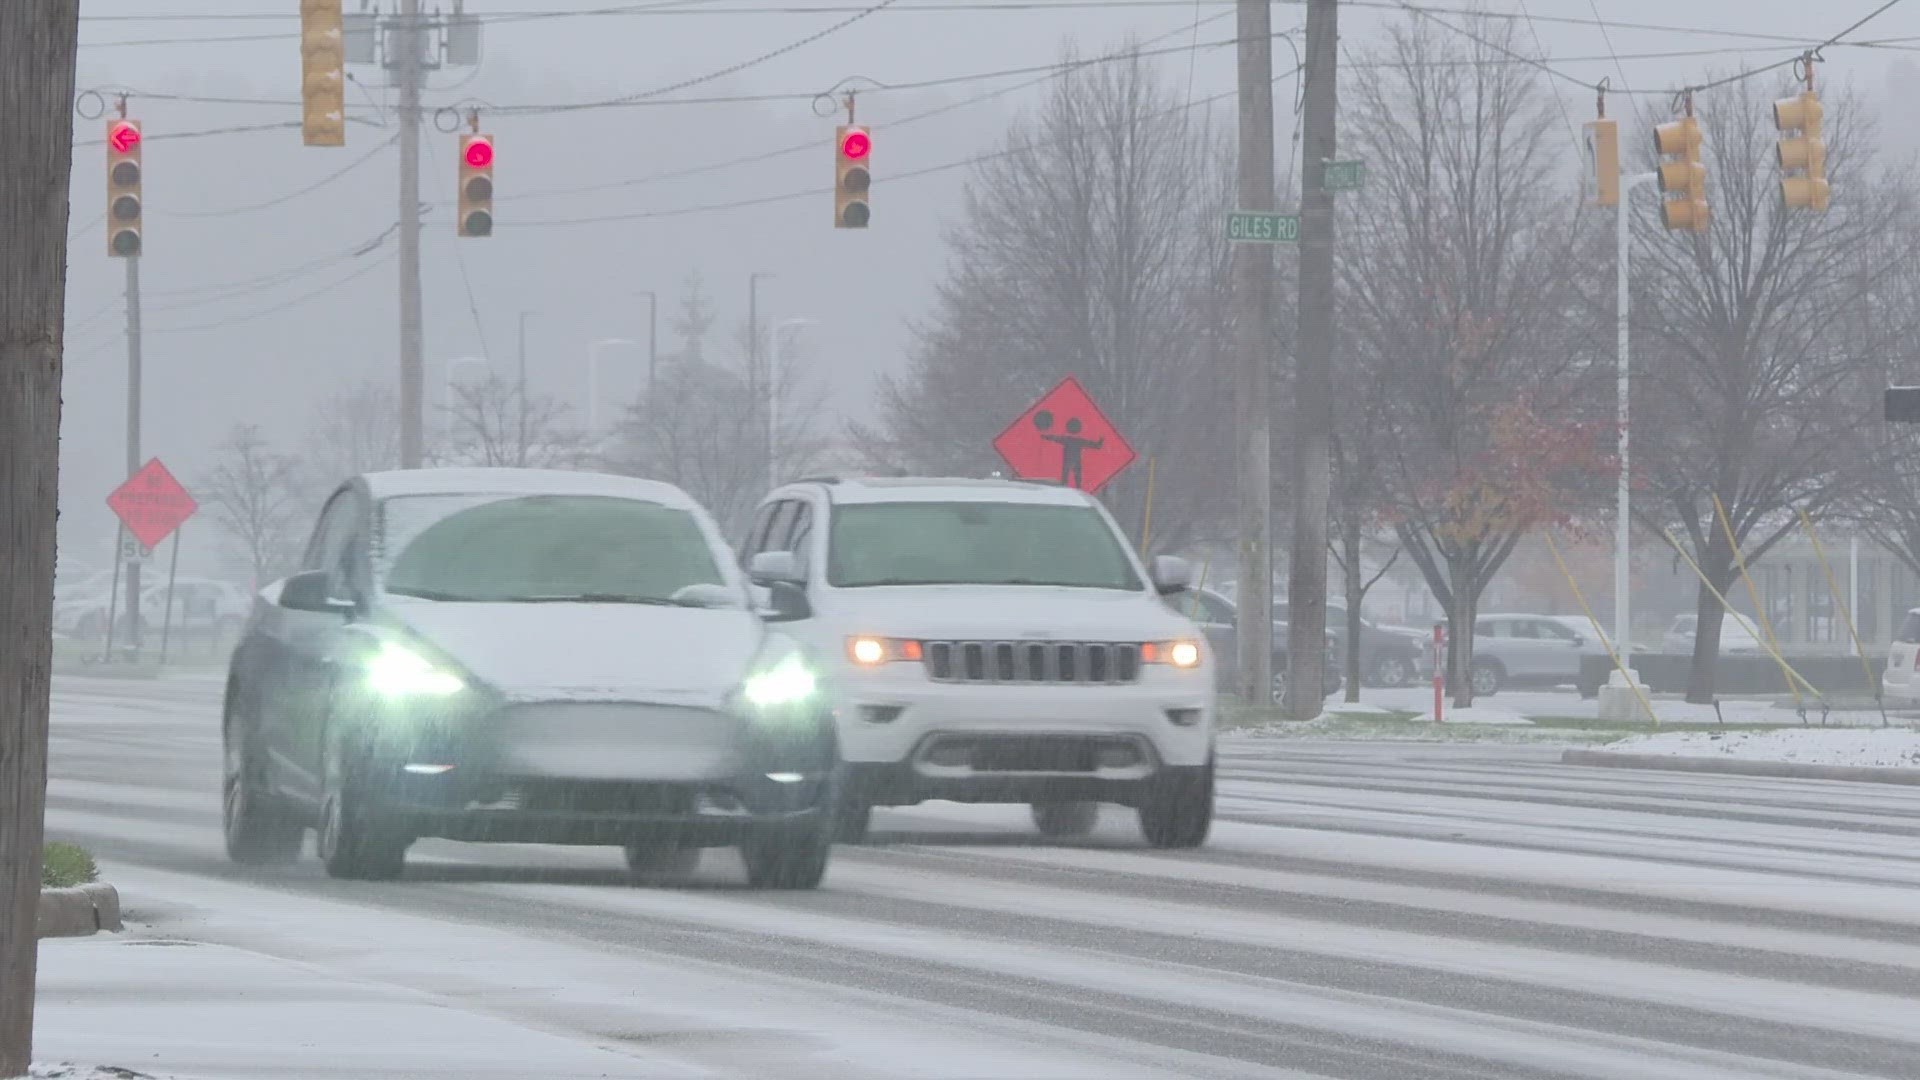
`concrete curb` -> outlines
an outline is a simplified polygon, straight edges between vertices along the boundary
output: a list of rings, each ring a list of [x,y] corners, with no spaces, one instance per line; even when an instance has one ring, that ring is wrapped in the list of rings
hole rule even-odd
[[[1812,779],[1920,786],[1920,768],[1833,766],[1692,756],[1645,755],[1591,750],[1569,749],[1562,754],[1562,763],[1588,766],[1675,771],[1782,778]]]
[[[119,931],[123,929],[119,897],[116,889],[109,884],[98,882],[72,888],[43,888],[40,893],[37,915],[37,938],[90,936],[100,931]]]

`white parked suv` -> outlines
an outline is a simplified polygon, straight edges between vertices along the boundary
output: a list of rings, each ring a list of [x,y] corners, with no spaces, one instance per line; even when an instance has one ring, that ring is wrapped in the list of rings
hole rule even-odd
[[[1135,807],[1148,842],[1163,848],[1204,844],[1212,819],[1216,695],[1210,653],[1202,632],[1164,600],[1188,587],[1188,564],[1163,556],[1148,570],[1100,503],[1072,488],[998,480],[833,477],[799,482],[775,490],[760,506],[741,551],[742,560],[788,634],[805,643],[834,704],[845,770],[839,835],[848,841],[865,835],[872,807],[936,800],[1030,804],[1037,827],[1046,835],[1074,835],[1091,830],[1100,801]]]

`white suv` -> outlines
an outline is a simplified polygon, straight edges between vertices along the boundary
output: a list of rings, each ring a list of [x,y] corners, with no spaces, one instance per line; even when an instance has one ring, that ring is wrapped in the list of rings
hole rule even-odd
[[[806,644],[833,699],[845,769],[839,836],[850,841],[865,834],[873,805],[908,805],[927,800],[1031,804],[1036,825],[1045,835],[1075,835],[1091,830],[1100,801],[1136,807],[1147,841],[1162,848],[1204,844],[1213,811],[1215,695],[1211,656],[1203,634],[1163,599],[1186,588],[1190,572],[1182,559],[1157,558],[1150,573],[1101,504],[1077,490],[1038,484],[969,479],[837,478],[798,482],[776,490],[761,504],[742,549],[742,561],[788,633]]]

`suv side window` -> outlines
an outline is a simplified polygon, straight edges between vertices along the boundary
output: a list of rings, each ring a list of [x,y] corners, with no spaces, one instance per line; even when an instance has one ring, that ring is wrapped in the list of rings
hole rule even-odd
[[[807,545],[811,537],[813,526],[813,507],[808,501],[796,500],[794,504],[796,508],[791,521],[791,525],[783,549],[794,553],[803,563],[806,561]]]
[[[302,570],[307,571],[336,568],[345,546],[352,513],[352,494],[346,489],[341,489],[330,498],[316,523],[314,531],[301,565]]]
[[[763,504],[756,513],[742,546],[741,557],[743,564],[751,560],[752,556],[765,549],[765,541],[774,515],[781,505],[778,501]]]

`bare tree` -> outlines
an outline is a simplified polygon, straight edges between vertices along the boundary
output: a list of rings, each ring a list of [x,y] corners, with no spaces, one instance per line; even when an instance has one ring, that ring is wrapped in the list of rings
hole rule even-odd
[[[0,575],[0,627],[8,638],[0,654],[0,819],[0,1076],[25,1075],[30,1063],[33,1028],[51,663],[51,614],[55,556],[69,186],[73,129],[69,112],[74,91],[78,24],[77,0],[18,0],[0,5],[0,161],[0,362],[0,545],[4,545],[7,571]]]
[[[1751,79],[1722,88],[1698,102],[1709,171],[1710,231],[1703,236],[1667,233],[1651,211],[1637,217],[1634,273],[1640,284],[1633,310],[1636,332],[1634,421],[1636,480],[1654,497],[1637,502],[1636,515],[1655,530],[1676,526],[1706,579],[1697,593],[1698,626],[1687,700],[1711,702],[1723,611],[1719,600],[1738,575],[1733,542],[1753,561],[1794,530],[1796,506],[1816,515],[1853,497],[1871,462],[1861,450],[1861,372],[1884,370],[1884,356],[1914,329],[1911,312],[1892,318],[1876,302],[1885,278],[1912,254],[1907,247],[1876,242],[1876,235],[1911,213],[1910,198],[1902,186],[1872,176],[1875,136],[1860,107],[1845,98],[1830,103],[1826,137],[1834,200],[1826,214],[1781,208],[1769,101],[1791,89],[1771,79]],[[1731,523],[1732,544],[1714,506],[1717,498]]]
[[[272,449],[257,425],[238,424],[219,448],[219,460],[199,486],[217,524],[236,545],[256,583],[268,580],[291,561],[306,503],[295,458]]]
[[[1475,31],[1488,44],[1447,36],[1418,18],[1393,29],[1386,44],[1362,56],[1373,68],[1356,86],[1348,121],[1353,150],[1370,165],[1369,189],[1344,207],[1342,265],[1350,361],[1363,377],[1347,381],[1347,412],[1374,411],[1380,481],[1393,497],[1392,516],[1400,541],[1448,615],[1450,680],[1458,708],[1472,703],[1473,626],[1479,598],[1523,535],[1562,514],[1602,437],[1583,417],[1595,369],[1591,327],[1582,321],[1583,230],[1569,194],[1554,183],[1565,146],[1560,117],[1536,70],[1510,61],[1517,49],[1511,23],[1482,20]]]
[[[400,460],[400,428],[395,390],[385,382],[366,380],[346,387],[322,402],[316,409],[313,424],[301,448],[302,482],[313,509],[344,480],[360,473],[397,468]]]
[[[550,397],[524,394],[517,384],[491,374],[483,381],[452,386],[453,400],[446,408],[450,423],[447,444],[432,455],[436,463],[492,467],[548,468],[581,468],[591,456],[586,434],[569,424],[569,407]]]
[[[1220,530],[1232,515],[1231,368],[1224,361],[1232,327],[1223,301],[1227,256],[1220,222],[1230,170],[1218,167],[1225,155],[1174,91],[1158,83],[1151,65],[1135,54],[1117,62],[1082,68],[1057,80],[1048,102],[1014,126],[1001,150],[978,166],[967,187],[962,218],[948,234],[949,268],[934,311],[914,329],[915,344],[905,373],[882,383],[879,430],[856,433],[881,463],[917,471],[981,476],[1004,468],[989,444],[1006,425],[1063,376],[1077,375],[1143,459],[1104,493],[1120,520],[1130,525],[1144,520],[1149,458],[1154,476],[1153,534],[1157,545],[1178,545]]]
[[[1342,573],[1345,602],[1345,700],[1350,703],[1359,703],[1362,680],[1362,608],[1369,591],[1393,569],[1403,551],[1396,543],[1370,574],[1366,561],[1368,541],[1383,531],[1389,508],[1381,498],[1380,461],[1377,430],[1363,419],[1345,434],[1335,431],[1331,446],[1331,521],[1334,535],[1329,542],[1329,550]],[[1358,415],[1365,418],[1375,410],[1361,408]]]

